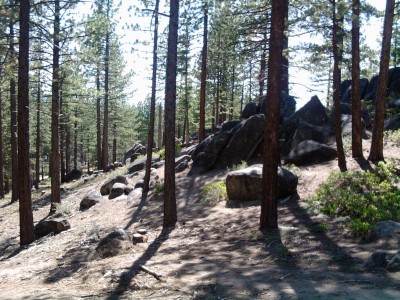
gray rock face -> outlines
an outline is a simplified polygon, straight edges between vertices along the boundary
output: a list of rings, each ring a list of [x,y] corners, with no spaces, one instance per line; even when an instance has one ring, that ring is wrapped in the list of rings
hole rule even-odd
[[[285,163],[292,163],[296,165],[307,165],[315,163],[318,163],[331,160],[337,158],[337,152],[335,148],[313,141],[308,140],[302,142],[292,150],[286,158]]]
[[[217,155],[212,153],[201,152],[194,161],[192,167],[192,171],[197,172],[201,174],[213,168],[214,164],[215,163],[217,159]]]
[[[128,159],[131,159],[132,155],[137,154],[135,155],[144,154],[146,153],[146,147],[140,144],[134,144],[130,149],[126,150],[122,159],[122,163],[125,164]]]
[[[189,167],[189,165],[187,161],[183,161],[178,165],[176,166],[175,171],[177,173],[183,172],[185,170]]]
[[[102,197],[100,193],[96,190],[92,190],[86,193],[86,194],[80,203],[80,210],[84,210],[88,209],[93,206],[100,202],[102,199]]]
[[[104,183],[100,189],[101,196],[102,195],[108,195],[111,191],[112,188],[115,183],[119,183],[128,184],[127,178],[125,176],[119,175],[114,177],[113,177]]]
[[[120,183],[119,184],[118,182],[114,184],[111,190],[108,198],[111,199],[117,198],[125,193],[125,190],[127,186],[126,184]]]
[[[147,156],[146,154],[145,156],[138,159],[133,162],[128,168],[128,174],[131,174],[144,169],[146,164]],[[156,162],[160,161],[160,159],[158,156],[152,155],[152,164],[154,164]]]
[[[374,229],[375,233],[378,238],[389,238],[400,234],[400,223],[395,222],[395,221],[390,220],[388,221],[383,221],[376,223]]]
[[[143,190],[142,188],[135,188],[133,191],[128,194],[128,201],[133,201],[140,200],[142,196]]]
[[[226,167],[230,167],[235,164],[239,164],[243,160],[247,161],[251,156],[254,152],[256,148],[261,141],[263,137],[265,120],[265,116],[262,114],[258,114],[251,117],[244,122],[237,126],[240,126],[230,140],[226,147],[220,155],[221,158],[219,162],[218,166],[223,168]]]
[[[241,113],[241,118],[243,119],[247,119],[254,115],[258,113],[258,107],[256,103],[252,102],[250,102],[244,107],[242,112]]]
[[[387,130],[396,130],[400,129],[400,114],[397,115],[385,120],[384,125],[384,129]]]
[[[56,234],[58,234],[63,231],[70,229],[71,227],[68,221],[66,220],[61,220],[49,219],[51,220],[46,220],[42,221],[35,225],[34,229],[35,239],[38,239],[51,233]]]
[[[289,121],[302,120],[307,123],[323,127],[328,127],[332,125],[333,121],[327,113],[325,106],[321,102],[317,96],[313,96],[310,101],[306,103],[303,107],[294,113],[289,119]]]
[[[228,174],[226,180],[227,193],[230,200],[236,200],[245,201],[262,199],[262,165],[254,165],[243,170],[233,171]],[[298,179],[296,175],[286,169],[279,167],[278,170],[278,197],[280,198],[295,194],[297,190]]]
[[[400,251],[398,251],[390,260],[387,265],[386,269],[391,272],[399,272],[400,270]]]
[[[101,239],[97,247],[96,246],[96,251],[101,258],[105,258],[115,256],[120,254],[126,251],[132,244],[130,241],[131,239],[129,235],[125,230],[121,229],[116,229]]]
[[[189,155],[182,155],[176,158],[175,159],[175,166],[177,166],[183,162],[188,162],[192,159],[191,158]]]
[[[292,140],[290,150],[292,150],[297,147],[300,143],[307,140],[311,140],[322,144],[326,144],[329,140],[330,133],[328,129],[324,127],[319,126],[304,122],[305,121],[300,121]]]

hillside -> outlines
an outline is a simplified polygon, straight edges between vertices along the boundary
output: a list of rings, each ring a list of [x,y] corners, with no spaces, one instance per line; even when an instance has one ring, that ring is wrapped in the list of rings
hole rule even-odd
[[[233,208],[220,201],[216,206],[205,205],[201,199],[201,190],[205,184],[225,177],[227,172],[213,171],[200,176],[187,176],[187,171],[177,174],[178,224],[174,230],[162,232],[162,197],[151,192],[147,198],[126,200],[109,200],[105,198],[87,211],[79,211],[80,202],[87,191],[99,189],[103,182],[120,170],[87,181],[81,180],[64,186],[63,203],[59,210],[71,225],[71,229],[54,236],[48,236],[38,240],[28,247],[19,250],[18,203],[10,204],[2,200],[0,212],[1,235],[0,248],[0,299],[329,299],[400,299],[400,273],[390,273],[383,269],[365,270],[362,263],[376,250],[384,250],[394,254],[398,249],[398,237],[364,243],[345,230],[340,219],[332,220],[321,214],[311,214],[306,201],[333,170],[338,170],[337,161],[299,168],[298,200],[293,198],[282,201],[279,206],[279,218],[280,230],[264,236],[258,231],[260,207],[256,204]],[[139,229],[146,229],[148,241],[134,245],[127,243],[122,253],[114,257],[100,258],[95,250],[99,240],[114,228],[122,228],[133,234]],[[44,186],[34,193],[34,222],[45,218],[49,210],[49,186]],[[399,157],[399,148],[389,143],[385,148],[385,157]],[[347,156],[349,169],[356,170],[360,168],[357,162]],[[129,179],[132,185],[142,177],[141,173]],[[163,167],[156,172],[162,177]],[[366,141],[364,154],[370,144]],[[151,273],[143,271],[142,265]]]

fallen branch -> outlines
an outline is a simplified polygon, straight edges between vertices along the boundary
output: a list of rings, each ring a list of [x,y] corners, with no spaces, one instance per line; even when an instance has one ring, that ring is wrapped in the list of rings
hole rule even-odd
[[[158,281],[162,281],[161,277],[162,276],[158,274],[153,271],[152,271],[146,267],[142,265],[138,267],[140,268],[139,269],[151,275],[157,279]]]

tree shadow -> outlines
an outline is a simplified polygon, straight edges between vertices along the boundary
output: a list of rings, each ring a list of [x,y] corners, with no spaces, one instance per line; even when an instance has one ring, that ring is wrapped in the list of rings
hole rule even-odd
[[[355,160],[358,164],[362,170],[366,171],[369,170],[367,171],[371,171],[373,170],[371,165],[369,161],[363,157],[359,158],[356,158]]]
[[[124,228],[124,230],[126,230],[130,228],[135,222],[137,222],[139,217],[142,212],[148,198],[148,193],[144,194],[142,194],[141,199],[137,208],[133,214],[130,220],[126,225]],[[135,205],[132,206],[132,207],[133,208]]]
[[[119,299],[123,297],[123,293],[128,290],[131,282],[133,280],[140,270],[140,267],[145,265],[147,261],[149,261],[157,252],[163,243],[168,239],[170,234],[175,228],[166,228],[168,229],[163,229],[157,238],[150,244],[148,246],[145,252],[137,259],[133,263],[130,267],[128,271],[126,271],[121,274],[117,285],[111,293],[106,299],[110,300],[114,300]]]

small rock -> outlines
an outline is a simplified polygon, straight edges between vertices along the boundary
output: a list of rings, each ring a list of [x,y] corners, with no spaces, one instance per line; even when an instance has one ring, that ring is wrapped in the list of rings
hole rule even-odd
[[[144,180],[138,180],[134,187],[135,189],[139,188],[143,188],[144,186]]]
[[[182,172],[188,168],[189,166],[188,162],[186,161],[182,161],[175,169],[176,173],[178,173]]]
[[[135,188],[132,192],[128,194],[128,201],[133,201],[141,199],[143,191],[143,189],[141,188]]]
[[[127,185],[125,188],[125,194],[127,194],[131,193],[134,189],[135,188],[131,185]]]
[[[137,233],[133,235],[132,240],[134,244],[138,243],[142,243],[147,242],[148,238],[147,236],[139,233]]]
[[[375,251],[375,252],[371,254],[371,255],[366,262],[365,261],[364,267],[368,269],[381,268],[385,268],[387,265],[387,253],[382,251]]]
[[[127,185],[128,183],[127,178],[121,174],[110,179],[104,183],[100,189],[100,192],[102,196],[110,194],[111,190],[115,183],[121,183]]]
[[[121,229],[116,229],[108,234],[103,238],[100,241],[97,247],[96,246],[96,251],[102,259],[103,258],[115,256],[124,252],[128,249],[130,245],[129,240],[130,242],[130,236],[125,230]]]
[[[57,220],[52,219],[48,220],[45,220],[38,223],[34,228],[35,239],[38,239],[47,235],[51,233],[56,234],[58,234],[63,231],[70,229],[71,227],[68,221],[66,220]]]
[[[147,234],[147,229],[143,228],[139,228],[138,230],[137,228],[137,233],[142,234],[142,235]]]

